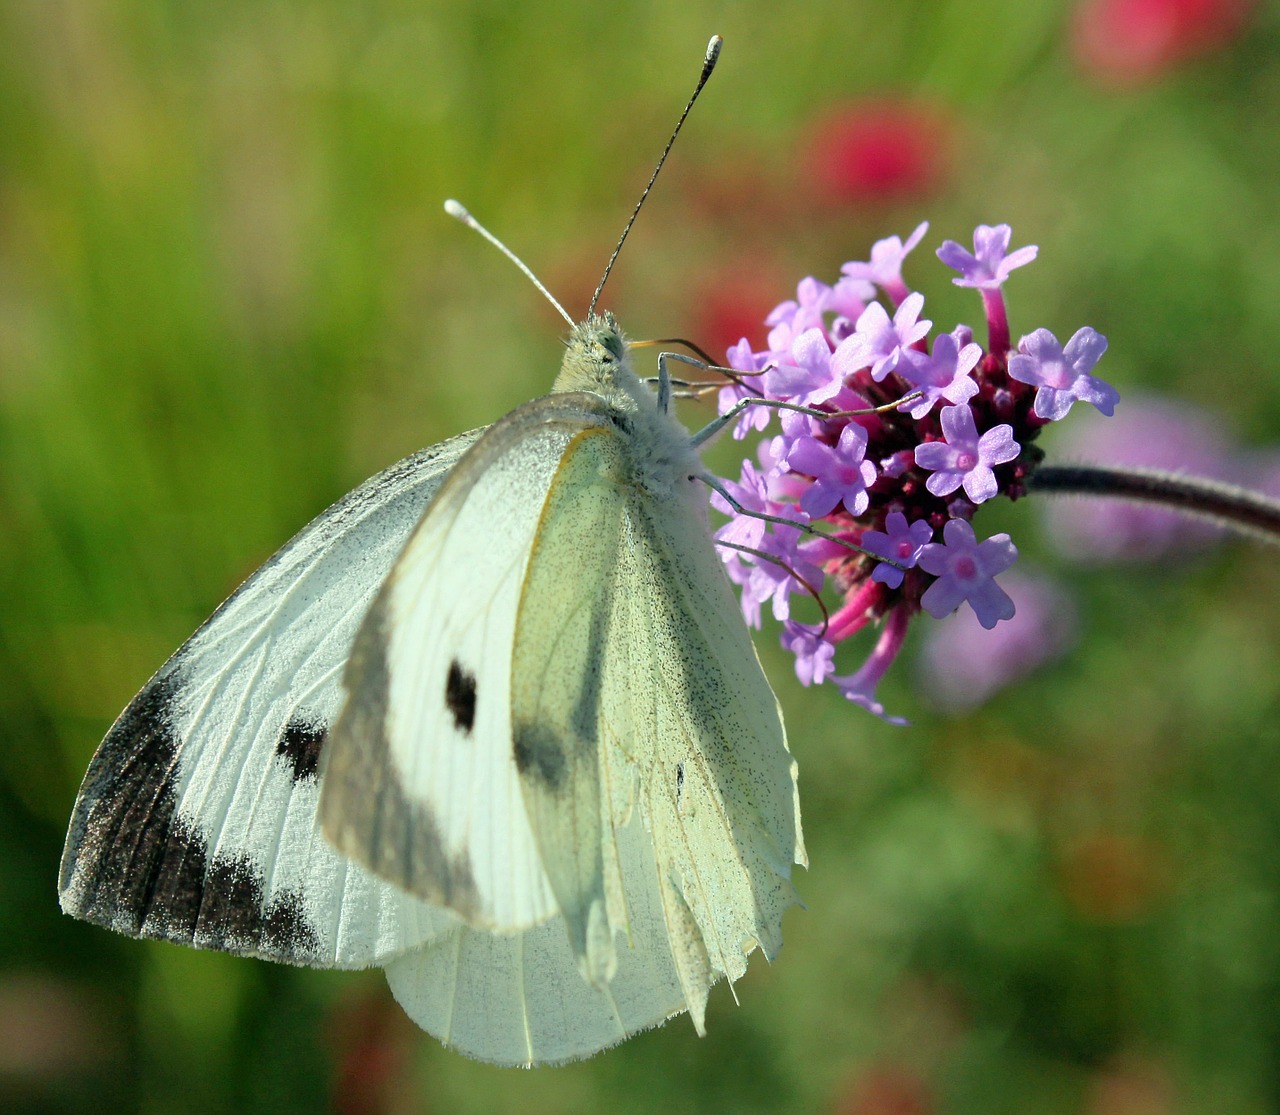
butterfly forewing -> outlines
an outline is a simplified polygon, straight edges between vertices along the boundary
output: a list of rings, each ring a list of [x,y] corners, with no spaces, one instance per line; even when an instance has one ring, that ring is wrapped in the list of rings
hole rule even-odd
[[[345,683],[351,697],[327,747],[321,810],[326,832],[341,850],[408,892],[451,909],[473,925],[502,930],[531,927],[560,910],[529,825],[512,745],[510,666],[517,608],[530,552],[551,483],[569,441],[586,425],[600,420],[575,405],[576,396],[552,395],[525,405],[495,425],[457,467],[411,539],[375,601],[357,637]]]
[[[62,861],[60,895],[64,911],[123,932],[295,962],[360,967],[395,955],[454,923],[448,914],[425,905],[337,856],[321,836],[317,821],[317,764],[341,700],[340,674],[361,616],[417,520],[455,462],[480,434],[474,431],[409,457],[362,485],[310,523],[258,571],[181,647],[121,715],[92,760],[75,806]]]

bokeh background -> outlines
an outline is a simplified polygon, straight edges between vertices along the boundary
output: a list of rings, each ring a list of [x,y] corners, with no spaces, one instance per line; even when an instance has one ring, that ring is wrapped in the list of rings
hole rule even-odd
[[[913,726],[891,729],[824,689],[801,689],[770,628],[758,640],[790,721],[811,858],[779,961],[714,994],[704,1041],[683,1018],[586,1063],[526,1074],[465,1062],[404,1021],[378,973],[306,972],[117,937],[59,914],[54,883],[67,814],[92,749],[129,697],[242,577],[311,516],[366,476],[418,447],[490,420],[551,384],[563,326],[507,262],[439,210],[444,196],[464,199],[578,314],[690,88],[708,35],[726,36],[723,58],[622,258],[605,300],[634,336],[688,335],[721,352],[809,273],[830,282],[878,238],[933,221],[906,274],[941,327],[981,321],[977,297],[953,287],[931,249],[1003,220],[1041,255],[1007,286],[1014,336],[1045,325],[1063,338],[1089,323],[1111,339],[1100,375],[1201,425],[1237,469],[1274,470],[1280,424],[1280,27],[1274,7],[1231,0],[950,0],[499,4],[480,0],[6,0],[0,17],[0,1109],[39,1112],[831,1112],[839,1115],[1263,1113],[1280,1111],[1280,585],[1275,548],[1202,540],[1118,562],[1085,532],[1049,532],[1035,500],[983,511],[983,533],[1006,528],[1057,594],[1052,628],[1076,633],[1064,655],[980,703],[929,675],[922,628],[879,695]],[[715,464],[736,475],[735,445],[719,445]],[[1178,432],[1147,436],[1178,458]]]

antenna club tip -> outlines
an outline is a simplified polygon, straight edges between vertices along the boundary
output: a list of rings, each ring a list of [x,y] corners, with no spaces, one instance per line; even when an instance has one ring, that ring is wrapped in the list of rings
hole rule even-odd
[[[445,200],[443,207],[446,213],[450,216],[465,223],[469,220],[471,216],[465,207],[455,199],[450,198]]]
[[[718,35],[713,35],[710,40],[706,49],[705,56],[705,66],[714,66],[723,45],[723,38]]]

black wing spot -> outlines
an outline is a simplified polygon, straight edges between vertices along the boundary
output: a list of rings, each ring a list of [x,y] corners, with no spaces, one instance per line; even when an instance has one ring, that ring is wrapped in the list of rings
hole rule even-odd
[[[321,752],[327,736],[327,727],[321,722],[296,713],[286,725],[276,745],[276,754],[287,760],[291,766],[293,783],[316,779]]]
[[[338,847],[366,862],[368,867],[406,892],[451,909],[468,919],[481,913],[481,902],[466,845],[452,854],[433,815],[421,799],[408,797],[391,753],[386,731],[390,681],[386,658],[386,619],[383,607],[376,599],[352,648],[351,667],[363,680],[338,718],[336,730],[344,737],[363,741],[360,748],[337,749],[332,755],[319,808],[321,824],[335,837]],[[450,667],[444,695],[459,730],[470,730],[475,712],[475,679],[455,660]]]
[[[676,774],[676,805],[678,809],[681,804],[683,785],[685,780],[684,767],[683,761],[677,763]]]
[[[568,763],[564,746],[555,734],[544,727],[526,723],[515,725],[513,731],[514,740],[513,755],[520,776],[538,778],[550,791],[559,793],[567,783]]]
[[[445,697],[447,706],[453,716],[455,727],[465,735],[470,735],[475,722],[477,695],[477,680],[475,675],[465,670],[456,659],[451,662],[446,683]]]

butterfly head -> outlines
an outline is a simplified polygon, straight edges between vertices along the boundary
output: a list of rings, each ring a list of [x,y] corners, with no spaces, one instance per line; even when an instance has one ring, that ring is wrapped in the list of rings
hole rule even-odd
[[[629,366],[627,342],[613,314],[607,311],[602,315],[592,314],[572,328],[562,366],[552,391],[587,391],[611,397],[621,389],[630,395],[632,382],[636,379]]]

